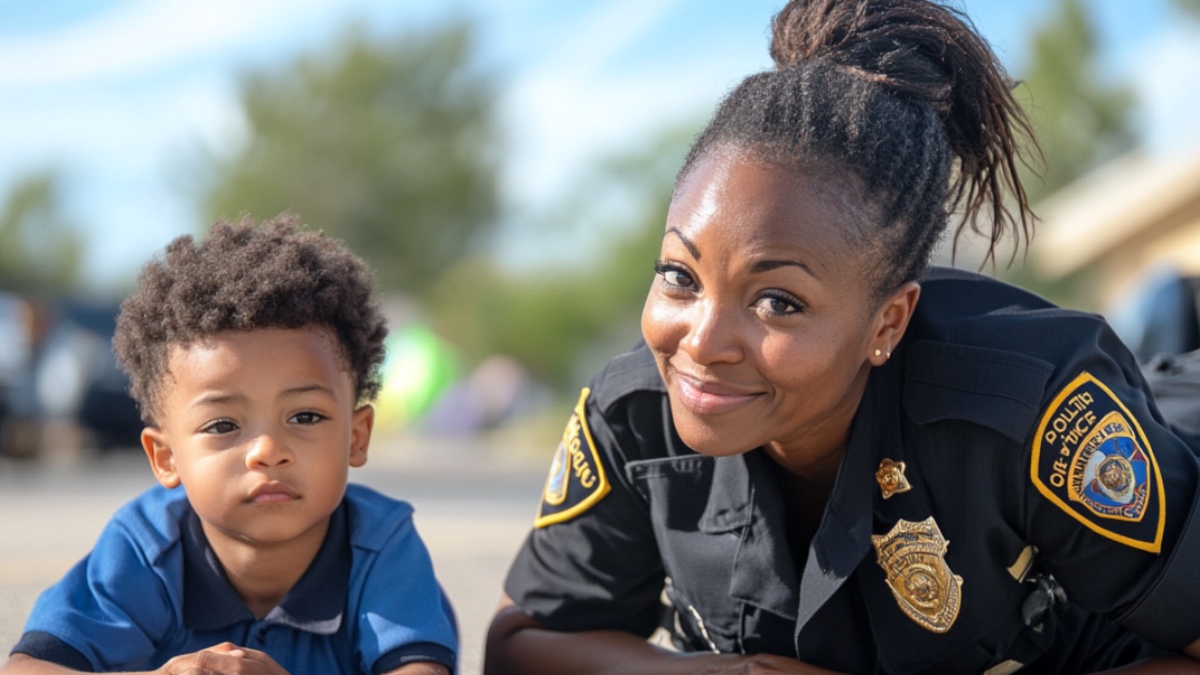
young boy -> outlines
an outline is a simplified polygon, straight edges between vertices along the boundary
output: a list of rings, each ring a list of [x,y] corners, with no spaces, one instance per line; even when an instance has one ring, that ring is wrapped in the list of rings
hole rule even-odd
[[[137,291],[123,303],[113,344],[147,424],[140,439],[159,484],[116,512],[90,554],[40,597],[2,674],[92,671],[179,673],[446,674],[455,670],[456,629],[451,607],[434,577],[429,557],[413,526],[411,506],[347,482],[348,467],[365,464],[386,328],[373,294],[373,280],[364,263],[331,238],[300,230],[294,216],[281,216],[257,228],[249,221],[218,223],[202,244],[181,236],[142,270]]]

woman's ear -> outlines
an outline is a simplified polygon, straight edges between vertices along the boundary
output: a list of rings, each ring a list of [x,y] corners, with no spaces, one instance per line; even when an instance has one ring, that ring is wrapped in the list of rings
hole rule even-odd
[[[182,483],[174,464],[172,452],[166,434],[160,429],[153,427],[145,427],[140,436],[143,449],[145,451],[153,472],[159,483],[171,489]]]
[[[887,361],[905,333],[909,322],[915,310],[920,294],[920,286],[915,280],[904,284],[881,304],[876,313],[868,348],[867,360],[874,366],[881,366]]]
[[[349,461],[350,467],[360,467],[366,464],[367,458],[367,453],[374,420],[374,406],[367,404],[354,411],[352,419],[351,438]]]

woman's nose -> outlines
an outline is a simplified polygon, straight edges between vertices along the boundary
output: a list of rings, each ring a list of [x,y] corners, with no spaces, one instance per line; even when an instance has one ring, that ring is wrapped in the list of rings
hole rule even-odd
[[[701,301],[695,303],[687,314],[687,327],[686,332],[679,346],[698,366],[725,362],[732,363],[740,361],[744,356],[743,346],[738,334],[738,319],[729,308],[713,301]]]

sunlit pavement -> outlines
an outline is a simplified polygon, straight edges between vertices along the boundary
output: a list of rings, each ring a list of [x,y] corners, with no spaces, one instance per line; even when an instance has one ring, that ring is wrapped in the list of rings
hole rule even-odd
[[[457,610],[462,641],[461,662],[463,674],[479,673],[486,626],[498,600],[504,572],[531,524],[547,466],[537,455],[549,457],[553,447],[541,453],[522,450],[511,456],[492,447],[484,450],[468,440],[410,440],[375,444],[366,468],[352,470],[351,479],[413,503],[416,510],[415,522],[433,557],[436,571]],[[18,640],[25,619],[38,593],[53,582],[88,551],[110,515],[123,503],[154,482],[141,453],[116,452],[94,459],[58,466],[0,460],[0,656]]]

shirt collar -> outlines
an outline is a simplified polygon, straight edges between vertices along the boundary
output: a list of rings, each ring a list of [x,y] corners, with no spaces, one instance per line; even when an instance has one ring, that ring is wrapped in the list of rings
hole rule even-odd
[[[878,492],[874,478],[881,453],[902,458],[902,434],[900,425],[898,373],[900,369],[897,358],[885,366],[873,368],[852,425],[847,447],[819,528],[811,544],[800,586],[800,602],[796,630],[797,637],[804,626],[853,573],[870,549],[874,518],[874,506]]]
[[[264,622],[285,625],[312,633],[326,635],[335,633],[340,629],[347,600],[351,562],[347,508],[344,500],[331,516],[327,533],[314,559],[296,584],[276,607],[264,618]],[[185,516],[181,535],[184,558],[184,625],[193,630],[218,630],[245,621],[255,622],[255,617],[227,579],[220,562],[205,536],[199,517],[189,508]]]
[[[797,633],[852,574],[870,549],[876,491],[874,476],[880,453],[902,457],[895,364],[874,369],[852,425],[848,443],[821,523],[812,542],[803,573],[798,580],[795,562],[780,553],[789,550],[782,497],[772,472],[782,470],[760,449],[739,455],[715,458],[712,489],[698,527],[711,534],[744,529],[733,567],[730,595],[784,617],[797,620]]]

